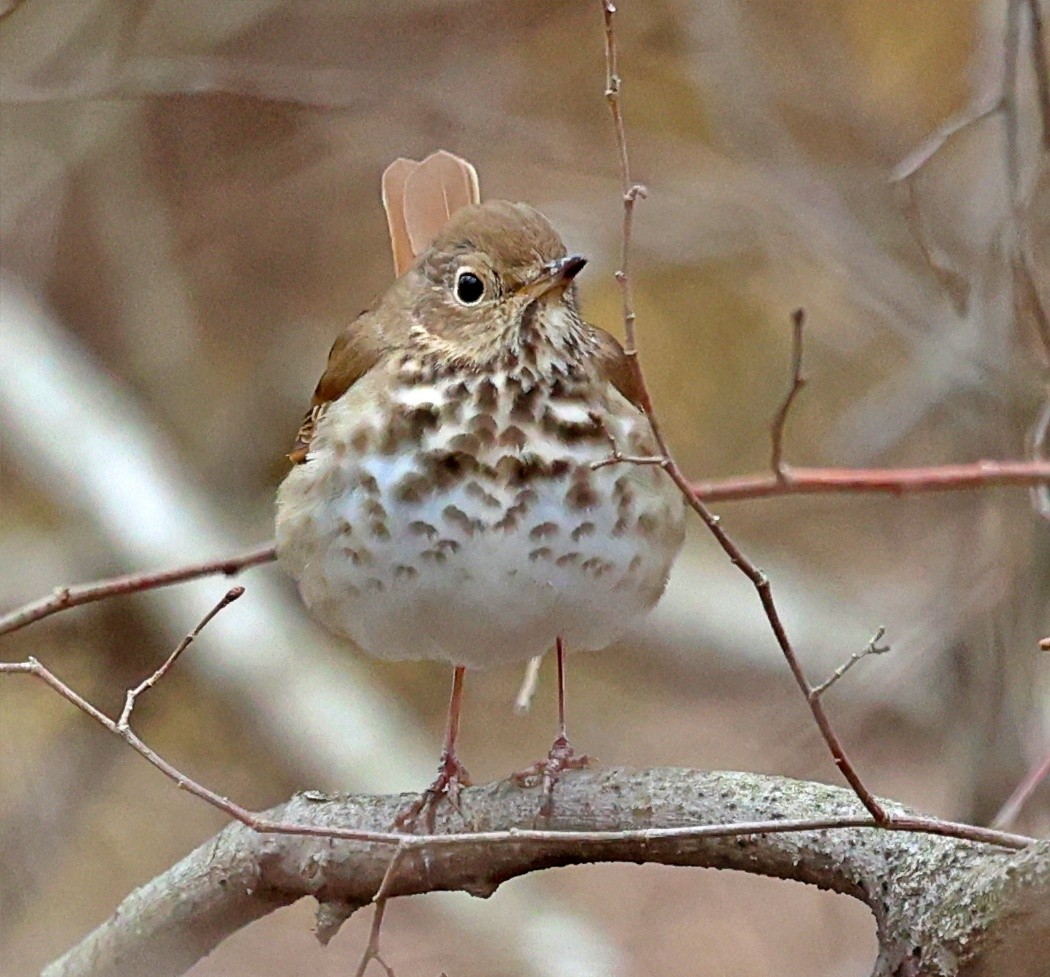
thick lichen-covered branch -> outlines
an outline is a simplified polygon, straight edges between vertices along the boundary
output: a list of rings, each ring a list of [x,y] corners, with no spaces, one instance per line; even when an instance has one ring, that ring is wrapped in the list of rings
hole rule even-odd
[[[462,793],[463,818],[443,807],[438,832],[486,834],[488,838],[438,845],[408,843],[398,854],[396,870],[387,875],[395,851],[389,846],[312,837],[261,834],[234,823],[172,868],[127,897],[111,918],[45,971],[46,976],[179,974],[242,926],[306,895],[320,902],[319,925],[327,939],[353,911],[370,903],[382,885],[387,896],[456,889],[487,897],[507,879],[554,866],[615,861],[724,868],[815,885],[861,899],[874,913],[880,946],[875,976],[976,977],[989,954],[1006,952],[1017,977],[1040,973],[1022,968],[1050,927],[1050,844],[1042,842],[1017,851],[950,837],[858,826],[725,836],[660,836],[659,830],[739,822],[852,819],[863,822],[867,815],[851,791],[825,785],[742,773],[711,773],[667,768],[644,771],[582,771],[559,783],[554,814],[541,835],[514,833],[533,828],[538,802],[535,792],[499,782]],[[268,818],[324,826],[384,830],[407,801],[403,795],[329,797],[307,792],[266,813]],[[909,812],[887,801],[890,814],[904,820]],[[556,831],[573,831],[572,839],[559,840]]]

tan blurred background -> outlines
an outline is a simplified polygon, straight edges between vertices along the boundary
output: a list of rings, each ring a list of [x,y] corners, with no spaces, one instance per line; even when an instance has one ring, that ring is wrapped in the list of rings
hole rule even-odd
[[[272,500],[295,431],[334,334],[390,281],[391,265],[377,184],[388,161],[445,147],[477,163],[484,195],[531,201],[592,261],[580,283],[588,317],[616,331],[619,212],[615,151],[604,101],[601,20],[597,2],[246,0],[10,0],[0,4],[3,319],[0,604],[6,609],[63,583],[230,554],[272,536]],[[951,275],[935,274],[910,230],[892,168],[937,128],[1000,84],[1004,2],[912,0],[660,0],[620,5],[626,114],[637,176],[652,192],[638,212],[635,282],[643,357],[678,460],[699,478],[745,473],[767,465],[769,420],[787,383],[791,309],[807,308],[807,387],[789,423],[788,457],[799,464],[895,465],[1022,456],[1046,394],[1047,352],[1029,316],[1014,314],[1002,117],[993,116],[955,136],[914,184],[928,246]],[[822,676],[885,625],[893,654],[863,662],[828,698],[839,729],[872,788],[932,813],[987,822],[1047,743],[1050,684],[1036,641],[1050,631],[1050,537],[1041,499],[1019,489],[905,498],[826,498],[722,504],[724,523],[769,572],[811,673]],[[511,882],[486,903],[450,896],[405,899],[387,913],[386,949],[399,975],[866,975],[875,951],[871,917],[854,902],[780,882],[681,870],[602,865]],[[306,620],[280,571],[268,566],[245,574],[246,596],[222,615],[135,714],[138,731],[178,767],[249,806],[267,806],[302,788],[389,790],[423,786],[437,754],[449,677],[440,666],[374,664],[331,642]],[[45,689],[13,677],[0,683],[0,920],[4,974],[32,973],[106,917],[122,896],[210,837],[224,822]],[[575,744],[607,764],[743,768],[838,782],[747,585],[701,532],[694,532],[663,606],[628,643],[571,661],[570,721]],[[36,655],[101,707],[118,712],[124,689],[149,673],[228,585],[215,581],[71,611],[3,640],[3,661]],[[553,685],[547,664],[531,714],[513,715],[518,669],[469,676],[462,754],[478,780],[498,778],[545,752],[554,729]],[[325,952],[313,940],[306,902],[242,931],[194,970],[194,975],[347,974],[357,962],[369,921],[359,913]],[[1050,196],[1023,53],[1019,153],[1036,281],[1050,303]],[[1050,795],[1043,789],[1020,825],[1031,832],[1050,829]]]

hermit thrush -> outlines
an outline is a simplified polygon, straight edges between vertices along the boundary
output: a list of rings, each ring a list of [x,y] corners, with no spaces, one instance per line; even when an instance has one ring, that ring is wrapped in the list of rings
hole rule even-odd
[[[613,458],[655,454],[653,433],[639,405],[639,390],[619,342],[580,317],[574,280],[586,259],[569,253],[545,217],[528,205],[496,201],[458,209],[392,286],[336,339],[292,457],[296,464],[279,489],[276,530],[279,556],[317,620],[378,658],[442,660],[455,667],[448,726],[437,779],[408,814],[411,819],[446,793],[454,803],[467,774],[455,754],[464,670],[521,661],[557,646],[560,730],[548,757],[534,769],[543,779],[546,809],[559,772],[578,763],[565,733],[564,649],[603,649],[657,603],[683,538],[683,503],[665,470]]]

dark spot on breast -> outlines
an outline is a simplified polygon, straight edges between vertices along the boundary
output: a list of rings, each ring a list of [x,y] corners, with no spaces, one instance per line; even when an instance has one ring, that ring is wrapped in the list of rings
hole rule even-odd
[[[408,531],[414,535],[423,536],[427,538],[435,538],[438,534],[438,529],[425,521],[417,520],[412,522],[408,526]]]
[[[469,536],[482,529],[484,525],[480,519],[472,518],[461,509],[453,505],[449,505],[443,510],[442,515],[446,520]]]
[[[554,536],[559,532],[559,528],[556,523],[547,521],[539,524],[532,528],[529,533],[529,538],[535,540],[540,540]]]
[[[394,488],[395,499],[403,503],[415,503],[422,502],[436,487],[434,482],[418,472],[409,472],[401,478]]]
[[[491,446],[495,441],[498,427],[494,418],[488,414],[477,414],[468,422],[468,427],[476,436],[479,443],[483,446]]]
[[[500,507],[502,504],[498,498],[489,492],[476,480],[468,481],[464,491],[473,498],[477,499],[488,507],[493,508]]]
[[[498,391],[494,383],[487,378],[483,378],[478,383],[474,393],[476,405],[479,411],[491,412],[496,409],[498,398]]]
[[[452,451],[472,454],[476,454],[479,450],[481,446],[480,440],[476,435],[468,433],[461,433],[450,439],[448,443],[448,449]]]
[[[565,495],[566,502],[572,509],[587,509],[592,508],[598,504],[600,500],[593,487],[591,479],[589,477],[575,479]]]
[[[540,547],[529,552],[529,557],[530,561],[534,562],[542,559],[547,560],[551,559],[553,555],[553,551],[548,547]]]
[[[660,521],[656,516],[651,513],[642,513],[637,520],[637,527],[640,532],[647,535],[655,534],[660,527]]]
[[[512,425],[501,432],[497,440],[497,444],[501,446],[508,446],[519,450],[524,448],[527,439],[525,434],[519,426]]]
[[[372,432],[370,428],[364,427],[359,427],[350,435],[350,444],[354,451],[360,454],[367,453],[371,445],[372,437]]]
[[[524,387],[514,396],[510,413],[510,420],[519,424],[533,422],[536,418],[536,411],[540,395],[540,389],[537,384],[530,387]]]
[[[380,593],[384,592],[386,588],[384,583],[380,579],[373,577],[366,579],[364,586],[366,592]]]
[[[458,541],[450,539],[441,539],[438,543],[436,548],[441,551],[453,554],[457,552],[461,549],[461,545]]]
[[[493,524],[493,530],[509,533],[515,531],[519,524],[519,515],[512,510],[508,510],[500,520]]]
[[[569,552],[557,558],[556,565],[560,567],[565,567],[579,562],[581,558],[581,554],[578,552]]]
[[[571,537],[576,543],[582,538],[588,535],[593,534],[596,530],[596,524],[590,521],[584,521],[571,532]]]
[[[443,404],[440,410],[442,421],[450,424],[458,422],[462,412],[462,402],[458,400],[447,399]]]
[[[395,567],[394,575],[396,579],[403,579],[408,580],[415,579],[418,575],[418,571],[413,567],[409,565],[400,564]]]
[[[372,553],[367,547],[361,546],[354,548],[355,547],[343,546],[342,551],[343,555],[349,559],[352,565],[358,566],[372,562]]]
[[[374,519],[383,520],[387,517],[387,512],[385,508],[378,499],[371,499],[363,506],[365,514]]]
[[[420,556],[424,561],[438,564],[442,564],[446,562],[447,556],[444,551],[437,549],[428,549],[421,552]]]
[[[378,540],[390,540],[390,533],[385,522],[375,520],[370,525],[370,531],[372,536]]]
[[[602,576],[614,569],[615,564],[599,557],[592,557],[581,563],[581,569],[591,573],[597,578]]]

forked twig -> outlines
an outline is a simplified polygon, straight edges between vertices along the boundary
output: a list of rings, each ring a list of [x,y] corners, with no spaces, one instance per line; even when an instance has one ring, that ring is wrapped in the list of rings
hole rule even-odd
[[[396,977],[394,970],[381,956],[379,942],[381,927],[387,904],[387,898],[382,898],[375,901],[373,918],[368,942],[354,977],[363,977],[370,962],[374,960],[384,971],[387,977]]]
[[[810,698],[818,698],[826,692],[858,662],[864,658],[873,654],[877,655],[886,653],[890,651],[890,646],[878,644],[885,635],[885,628],[880,626],[864,648],[860,651],[855,653],[835,670],[827,680],[812,688],[809,694]]]
[[[246,590],[241,585],[230,589],[211,610],[207,613],[193,630],[187,634],[165,661],[148,677],[136,687],[127,691],[125,705],[117,723],[118,730],[126,730],[138,697],[164,677],[181,655],[212,619],[228,605],[242,596]]]

